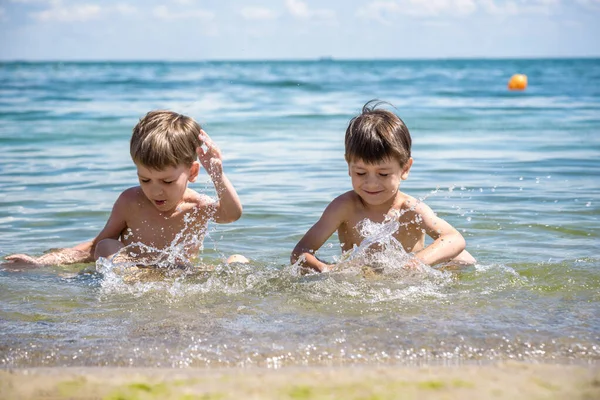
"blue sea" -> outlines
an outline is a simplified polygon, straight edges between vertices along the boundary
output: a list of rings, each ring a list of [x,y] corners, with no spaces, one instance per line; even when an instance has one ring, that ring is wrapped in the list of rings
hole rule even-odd
[[[197,273],[166,275],[158,279],[126,279],[106,265],[80,265],[17,269],[0,265],[0,368],[51,366],[247,367],[462,364],[515,360],[534,362],[599,364],[600,358],[600,59],[420,60],[197,62],[0,62],[0,258],[15,253],[41,254],[48,249],[71,246],[94,237],[103,227],[119,192],[137,184],[136,171],[128,153],[132,127],[150,109],[169,109],[193,116],[223,151],[225,170],[243,201],[244,214],[238,222],[225,225],[210,224]],[[413,138],[413,167],[401,190],[425,202],[463,233],[477,265],[449,271],[433,268],[410,274],[390,255],[383,273],[372,276],[350,267],[325,274],[302,275],[289,262],[290,251],[333,198],[351,188],[342,142],[348,121],[372,98],[390,102],[409,127]],[[508,92],[507,81],[515,73],[527,74],[530,86],[523,92]],[[335,235],[318,253],[330,262],[341,258]],[[214,188],[204,172],[192,188],[214,197]],[[222,258],[238,252],[252,260],[248,265],[223,265]]]

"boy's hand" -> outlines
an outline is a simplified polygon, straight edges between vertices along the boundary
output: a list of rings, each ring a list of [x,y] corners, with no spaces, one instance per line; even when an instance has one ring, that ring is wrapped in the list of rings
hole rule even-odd
[[[222,158],[221,152],[214,142],[209,137],[204,130],[200,130],[199,139],[204,143],[196,149],[196,151],[202,166],[208,173],[214,185],[218,199],[216,206],[212,214],[214,221],[218,223],[229,223],[238,220],[242,214],[242,206],[238,195],[235,189],[223,171]],[[206,149],[202,148],[206,145]]]
[[[222,156],[220,150],[204,130],[200,131],[199,139],[203,142],[206,147],[206,151],[200,146],[196,149],[200,162],[209,175],[214,178],[222,174],[223,170],[222,165]]]
[[[12,255],[7,256],[4,258],[8,261],[7,263],[23,264],[34,265],[41,265],[41,264],[37,259],[37,258],[32,257],[25,254],[14,254]]]

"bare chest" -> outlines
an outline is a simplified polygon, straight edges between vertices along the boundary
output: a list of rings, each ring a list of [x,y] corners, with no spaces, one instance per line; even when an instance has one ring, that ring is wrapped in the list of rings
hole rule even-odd
[[[127,220],[127,228],[122,232],[121,237],[122,242],[126,245],[134,243],[139,243],[160,249],[164,249],[178,244],[199,242],[201,244],[205,231],[206,225],[206,221],[198,216],[193,210],[188,210],[184,212],[177,212],[170,215],[165,215],[157,212],[147,207],[141,207],[137,210],[133,211]]]
[[[357,212],[338,228],[338,235],[343,252],[350,250],[355,246],[359,246],[365,238],[366,232],[361,231],[365,219],[377,223],[383,223],[385,219],[385,215],[381,214],[364,212]],[[421,250],[424,246],[425,234],[420,227],[418,222],[411,213],[404,213],[398,220],[399,224],[399,228],[393,235],[396,240],[401,243],[405,251],[410,252],[415,252]]]

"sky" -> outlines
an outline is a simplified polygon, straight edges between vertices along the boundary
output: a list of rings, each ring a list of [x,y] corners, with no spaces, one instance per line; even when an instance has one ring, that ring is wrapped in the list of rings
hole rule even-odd
[[[228,60],[317,59],[323,57],[338,59],[382,59],[590,57],[600,57],[600,0],[277,0],[28,0],[0,0],[0,60],[191,60]]]

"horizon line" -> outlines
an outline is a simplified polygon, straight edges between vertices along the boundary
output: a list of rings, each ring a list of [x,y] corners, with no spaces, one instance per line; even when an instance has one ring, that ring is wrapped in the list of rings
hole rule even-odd
[[[162,62],[169,63],[229,62],[334,62],[375,61],[447,61],[490,60],[494,61],[527,60],[551,60],[584,59],[589,60],[600,59],[600,55],[580,55],[576,56],[482,56],[448,57],[401,57],[397,58],[387,57],[359,58],[339,58],[331,56],[326,56],[299,58],[232,58],[180,59],[153,59],[149,58],[131,59],[113,59],[109,58],[103,59],[95,59],[91,58],[87,59],[21,59],[17,58],[11,59],[4,59],[0,58],[0,63],[38,63],[61,62],[86,63],[101,62],[113,62],[118,63],[139,62],[158,63]]]

